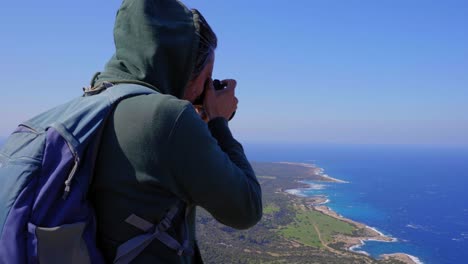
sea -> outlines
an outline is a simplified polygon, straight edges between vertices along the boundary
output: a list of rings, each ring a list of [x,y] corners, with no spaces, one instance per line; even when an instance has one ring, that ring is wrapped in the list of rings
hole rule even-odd
[[[395,238],[396,242],[365,241],[363,246],[353,249],[357,251],[363,251],[376,258],[381,254],[404,253],[417,257],[423,264],[468,264],[468,148],[456,147],[427,146],[387,145],[285,144],[261,144],[249,143],[244,145],[247,156],[251,161],[276,162],[293,162],[314,164],[324,169],[324,173],[332,177],[346,181],[347,183],[308,182],[312,188],[300,190],[301,194],[308,196],[317,195],[326,195],[329,201],[326,205],[341,215],[374,228],[386,235]],[[0,138],[0,148],[3,143]]]
[[[393,145],[311,145],[303,144],[299,145],[257,144],[250,143],[244,145],[248,158],[254,161],[277,162],[284,161],[314,164],[324,169],[324,173],[332,177],[343,180],[349,183],[335,183],[309,182],[311,188],[299,190],[303,196],[326,195],[329,201],[326,205],[341,215],[374,228],[386,235],[395,238],[396,242],[365,241],[363,246],[354,248],[355,251],[363,251],[377,259],[380,254],[405,253],[418,258],[424,264],[461,264],[468,263],[468,148],[456,147]]]

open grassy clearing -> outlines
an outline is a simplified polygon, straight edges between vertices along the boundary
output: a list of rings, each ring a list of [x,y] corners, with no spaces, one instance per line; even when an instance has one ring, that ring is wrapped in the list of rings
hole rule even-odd
[[[327,244],[333,242],[333,234],[345,234],[350,235],[357,229],[348,223],[336,219],[316,211],[311,211],[297,210],[295,218],[293,222],[282,228],[277,232],[281,235],[288,239],[292,239],[309,246],[320,248],[324,246],[321,242],[319,236],[314,227],[314,224],[320,233],[323,242]]]

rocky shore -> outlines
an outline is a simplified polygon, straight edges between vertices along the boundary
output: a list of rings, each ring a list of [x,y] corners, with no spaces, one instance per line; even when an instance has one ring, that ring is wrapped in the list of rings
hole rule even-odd
[[[293,189],[283,190],[288,194],[297,196],[306,199],[307,208],[310,210],[314,210],[339,220],[349,223],[359,229],[363,235],[358,237],[339,234],[335,236],[335,243],[342,243],[345,249],[358,253],[369,255],[367,252],[358,250],[359,247],[363,245],[367,241],[372,241],[393,242],[397,241],[396,239],[385,235],[376,229],[368,226],[362,223],[351,220],[340,215],[327,206],[326,205],[329,201],[327,197],[322,195],[308,197],[302,195],[301,188],[297,189]],[[318,181],[341,183],[348,183],[345,181],[331,177],[323,172],[324,170],[311,164],[300,163],[282,162],[284,164],[303,166],[309,168],[319,177]],[[387,260],[392,259],[398,260],[406,264],[421,264],[422,262],[416,257],[403,253],[395,253],[391,254],[384,254],[378,257],[381,259]],[[305,188],[317,188],[317,186],[309,186]],[[308,183],[301,181],[299,183],[303,185]]]

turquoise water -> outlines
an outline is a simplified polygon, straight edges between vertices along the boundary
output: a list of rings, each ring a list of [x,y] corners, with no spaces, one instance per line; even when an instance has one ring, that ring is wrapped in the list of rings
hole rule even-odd
[[[397,242],[388,243],[368,241],[358,250],[363,250],[375,257],[384,254],[399,252],[414,255],[427,264],[447,264],[468,263],[468,190],[468,149],[436,147],[329,145],[268,145],[248,144],[244,146],[250,160],[261,161],[283,161],[313,163],[325,169],[325,173],[333,177],[347,181],[350,183],[310,183],[324,185],[322,189],[312,189],[303,191],[307,195],[325,194],[331,201],[326,205],[346,217],[374,227],[385,234],[396,238]]]
[[[350,182],[345,184],[327,183],[324,189],[304,191],[307,195],[322,194],[327,195],[330,201],[327,205],[340,214],[344,216],[376,228],[380,231],[397,239],[397,242],[389,243],[368,241],[358,250],[363,250],[375,257],[385,253],[402,252],[416,256],[425,263],[440,263],[445,264],[468,263],[468,193],[465,189],[468,185],[468,149],[435,147],[385,146],[349,146],[328,145],[302,146],[246,145],[247,156],[252,160],[265,161],[286,161],[314,163],[325,169],[325,174]]]

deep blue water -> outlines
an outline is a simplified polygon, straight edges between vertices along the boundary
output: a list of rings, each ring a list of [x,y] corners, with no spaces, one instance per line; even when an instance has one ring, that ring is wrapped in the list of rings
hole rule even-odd
[[[344,216],[376,228],[380,231],[398,239],[398,243],[368,242],[358,250],[364,250],[376,258],[379,254],[401,252],[411,254],[428,264],[447,264],[468,263],[468,148],[455,148],[412,146],[367,146],[345,145],[284,145],[244,144],[248,159],[256,161],[284,161],[313,163],[325,169],[325,174],[350,182],[345,184],[326,183],[323,190],[307,190],[304,194],[326,194],[331,201],[326,205]],[[0,146],[4,143],[0,140]]]
[[[325,174],[350,182],[345,184],[327,184],[323,190],[308,190],[308,194],[322,193],[328,196],[331,201],[327,205],[344,216],[376,228],[382,232],[398,239],[395,243],[367,242],[361,249],[376,257],[381,254],[400,252],[411,254],[430,264],[439,263],[443,264],[468,263],[468,149],[448,147],[404,146],[367,146],[345,145],[270,145],[246,144],[245,148],[249,159],[259,161],[285,161],[313,163],[325,169]]]

